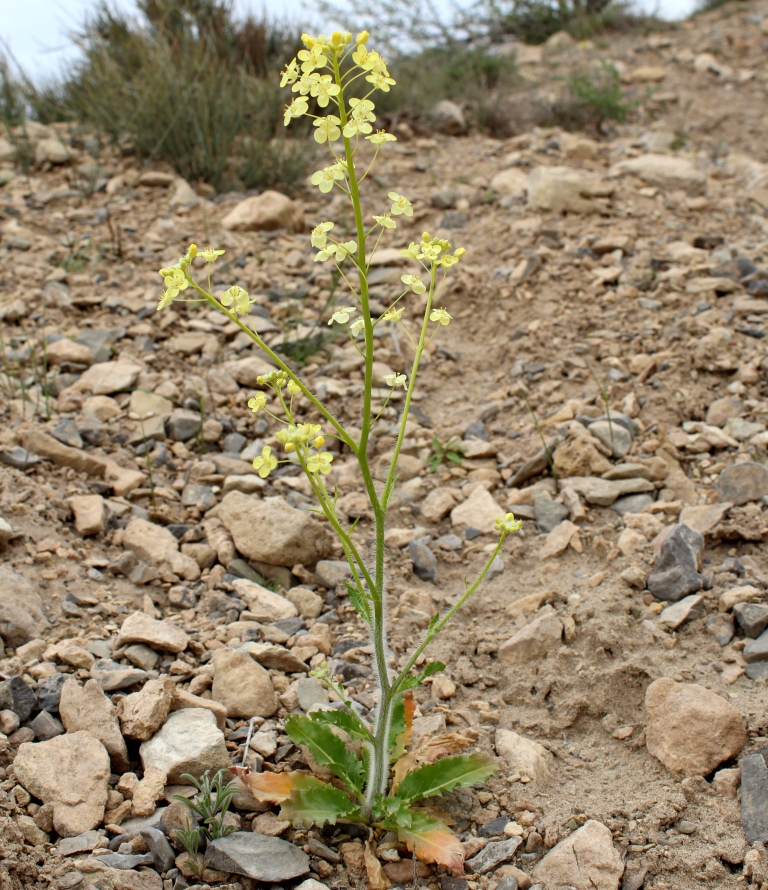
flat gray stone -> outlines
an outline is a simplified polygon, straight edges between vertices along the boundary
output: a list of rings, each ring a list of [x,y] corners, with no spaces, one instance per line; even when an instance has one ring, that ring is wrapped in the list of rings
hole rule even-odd
[[[40,462],[41,458],[34,454],[19,446],[17,446],[7,451],[0,451],[0,462],[15,469],[24,470],[33,466]]]
[[[622,516],[631,513],[641,513],[646,507],[651,505],[654,501],[650,495],[645,493],[640,494],[626,495],[617,499],[611,506],[612,510]]]
[[[705,602],[703,596],[696,594],[692,594],[684,598],[663,610],[659,617],[659,623],[671,629],[676,630],[684,624],[690,621],[703,616],[705,612]]]
[[[764,748],[743,758],[741,764],[741,819],[747,845],[768,842],[768,768],[765,757],[768,752],[768,748]]]
[[[485,874],[500,865],[511,860],[522,842],[522,838],[514,837],[507,840],[490,842],[477,854],[467,861],[466,865],[476,874]]]
[[[600,420],[590,424],[588,428],[589,432],[607,448],[612,449],[613,458],[622,458],[628,454],[633,444],[633,437],[629,430],[618,423],[612,417],[611,421],[605,420]]]
[[[535,516],[535,521],[540,531],[547,534],[560,524],[564,520],[568,518],[569,514],[568,508],[548,497],[540,496],[534,500]]]
[[[150,847],[150,852],[153,858],[155,867],[161,874],[166,872],[173,868],[175,860],[175,855],[164,833],[158,829],[154,828],[143,828],[140,833]]]
[[[247,876],[258,881],[276,883],[293,879],[309,872],[309,858],[301,849],[286,841],[277,838],[250,832],[236,832],[226,837],[212,841],[206,849],[206,855],[212,867],[219,870]]]
[[[764,662],[768,661],[768,631],[764,631],[757,639],[751,640],[744,648],[742,652],[745,661],[749,664],[755,662]]]
[[[768,605],[753,603],[738,603],[733,607],[732,612],[738,624],[744,631],[747,636],[754,639],[760,636],[765,629],[768,628]]]
[[[570,487],[583,497],[590,504],[598,506],[611,506],[620,496],[654,491],[654,485],[648,480],[641,478],[635,478],[616,480],[607,480],[595,477],[570,477],[559,480],[559,486],[561,490],[566,487]]]
[[[131,854],[110,853],[97,857],[98,861],[111,868],[122,870],[131,870],[141,866],[150,866],[154,865],[154,859],[151,853],[139,854]]]
[[[411,541],[409,545],[409,554],[413,562],[413,573],[423,581],[432,582],[436,581],[437,569],[437,560],[434,554],[428,545],[429,537]]]
[[[90,676],[100,684],[106,693],[128,688],[143,682],[149,677],[147,672],[122,665],[109,659],[98,659],[90,670]]]
[[[721,502],[729,502],[737,506],[753,501],[757,501],[768,494],[768,468],[761,464],[754,462],[742,462],[726,468],[719,476],[716,483],[716,488]]]
[[[96,830],[91,830],[73,837],[63,838],[58,842],[57,849],[60,856],[68,856],[91,851],[95,849],[97,845],[102,839],[102,835]]]

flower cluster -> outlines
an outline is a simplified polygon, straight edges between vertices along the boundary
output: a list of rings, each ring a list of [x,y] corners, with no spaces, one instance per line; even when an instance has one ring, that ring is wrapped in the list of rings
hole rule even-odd
[[[459,248],[450,253],[451,245],[448,241],[430,236],[428,232],[423,232],[420,243],[411,242],[408,247],[400,251],[403,256],[409,259],[419,260],[426,264],[432,264],[447,269],[455,265],[466,252],[464,248]]]
[[[523,525],[522,520],[517,520],[512,512],[508,512],[504,517],[500,517],[495,520],[494,525],[495,529],[504,536],[511,534],[514,534],[520,531]]]

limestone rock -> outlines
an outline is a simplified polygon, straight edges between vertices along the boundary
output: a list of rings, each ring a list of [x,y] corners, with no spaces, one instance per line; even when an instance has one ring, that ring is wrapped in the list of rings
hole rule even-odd
[[[518,196],[522,197],[527,192],[528,186],[528,174],[519,168],[513,167],[501,171],[493,176],[489,184],[490,189],[496,193],[503,196]]]
[[[610,506],[620,497],[625,495],[653,491],[655,486],[648,480],[641,478],[634,478],[610,480],[592,477],[571,477],[567,478],[560,478],[558,482],[560,488],[570,487],[585,499],[587,503],[599,506]]]
[[[268,672],[245,652],[226,648],[216,650],[213,655],[214,679],[212,690],[212,698],[225,706],[229,717],[249,719],[254,716],[270,717],[279,709],[279,702]]]
[[[64,727],[68,733],[86,731],[103,744],[110,756],[114,771],[118,773],[124,772],[130,767],[126,745],[121,733],[115,707],[96,680],[89,679],[82,688],[74,677],[69,677],[62,687],[59,712]]]
[[[742,462],[727,468],[720,474],[716,483],[716,488],[721,501],[729,502],[737,506],[753,501],[757,501],[768,494],[768,467],[755,462]]]
[[[180,784],[182,774],[187,773],[199,778],[209,769],[213,772],[230,767],[230,760],[223,733],[217,726],[215,717],[211,711],[199,707],[172,712],[163,726],[153,737],[140,745],[140,756],[145,770],[151,767],[166,774],[168,784]]]
[[[247,558],[271,565],[291,567],[297,564],[311,565],[332,554],[333,538],[328,528],[305,511],[292,508],[281,496],[259,500],[232,490],[225,496],[219,507],[219,518],[232,535],[238,551]]]
[[[15,776],[30,793],[53,808],[53,827],[63,837],[73,837],[95,828],[102,823],[109,790],[110,758],[103,744],[85,730],[58,736],[45,742],[21,744],[14,763]]]
[[[232,585],[238,594],[246,604],[250,612],[255,616],[252,620],[268,624],[277,621],[298,616],[297,608],[289,599],[247,579],[236,579]]]
[[[499,647],[498,654],[499,659],[503,664],[516,665],[523,664],[533,660],[545,658],[550,650],[559,647],[563,631],[563,623],[551,612],[540,616],[521,629]]]
[[[93,361],[93,353],[87,345],[63,337],[58,340],[48,344],[46,350],[46,359],[50,367],[58,366],[64,363],[79,364],[89,366]]]
[[[222,228],[235,231],[269,231],[285,229],[301,232],[305,227],[303,212],[298,204],[283,194],[272,190],[268,190],[259,195],[248,198],[236,205],[222,220]]]
[[[189,643],[189,638],[184,630],[177,625],[168,621],[161,621],[150,617],[143,612],[134,612],[126,618],[122,625],[117,642],[118,647],[137,643],[144,644],[154,649],[176,653],[184,651]]]
[[[705,613],[705,602],[703,597],[698,594],[694,594],[685,597],[672,605],[665,608],[659,617],[659,623],[673,630],[676,630],[686,623],[697,618],[702,617]]]
[[[621,856],[614,847],[610,829],[596,820],[589,820],[580,828],[553,848],[533,869],[533,878],[549,890],[617,890],[625,868]]]
[[[725,699],[697,684],[680,684],[669,678],[660,678],[653,682],[646,691],[645,702],[647,711],[646,744],[649,752],[663,763],[670,772],[688,776],[707,775],[721,763],[737,756],[745,744],[746,734],[743,716]]]
[[[495,747],[497,755],[503,759],[506,771],[510,775],[517,774],[523,776],[527,776],[534,780],[545,777],[549,772],[552,758],[550,754],[542,745],[511,730],[497,729],[495,736]]]
[[[163,725],[170,711],[176,688],[170,676],[147,681],[140,691],[127,696],[119,703],[117,712],[124,735],[130,738],[146,741]]]
[[[561,556],[573,541],[575,546],[580,547],[578,526],[569,520],[565,520],[557,525],[547,536],[544,544],[539,552],[539,558],[543,560],[548,558]]]
[[[557,212],[590,213],[599,211],[600,207],[591,199],[598,196],[609,196],[614,191],[614,186],[580,170],[564,167],[536,167],[529,176],[527,193],[529,206],[533,209],[539,209]]]
[[[456,504],[457,497],[454,489],[446,487],[441,487],[433,490],[429,493],[420,505],[422,515],[428,520],[434,522],[439,522],[453,509]]]
[[[445,135],[457,136],[462,135],[467,132],[467,123],[461,108],[454,102],[450,100],[441,100],[431,110],[429,115],[435,131]]]
[[[613,468],[611,463],[585,436],[577,436],[558,445],[553,456],[554,467],[558,478],[600,476]]]
[[[78,391],[84,392],[89,391],[94,395],[109,395],[127,390],[135,385],[142,370],[141,366],[124,360],[114,361],[95,364],[85,371],[72,387]]]
[[[647,154],[639,157],[619,162],[609,169],[609,177],[620,177],[628,174],[636,176],[653,186],[669,191],[682,190],[691,197],[705,195],[707,182],[705,174],[695,168],[691,162],[685,159],[661,154]]]
[[[9,647],[16,648],[44,635],[48,622],[43,611],[41,598],[33,586],[22,576],[14,572],[9,568],[0,568],[0,636]]]
[[[125,549],[132,550],[140,561],[150,566],[171,571],[186,580],[197,580],[200,576],[200,568],[194,559],[179,551],[178,541],[168,529],[146,520],[137,518],[130,521],[124,530],[123,545]]]
[[[104,531],[107,518],[106,504],[101,495],[95,494],[93,495],[76,495],[67,499],[67,503],[70,507],[74,515],[75,530],[84,537],[99,534]]]
[[[480,486],[475,488],[466,500],[451,510],[451,521],[454,526],[468,526],[474,528],[483,533],[491,533],[494,529],[495,519],[504,516],[506,511],[500,507],[488,490]]]

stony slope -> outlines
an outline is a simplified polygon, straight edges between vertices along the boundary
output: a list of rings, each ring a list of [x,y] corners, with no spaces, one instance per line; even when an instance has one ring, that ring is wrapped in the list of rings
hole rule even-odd
[[[768,498],[764,325],[768,287],[764,37],[765,3],[736,4],[662,35],[626,37],[604,46],[552,48],[521,68],[529,83],[551,88],[598,53],[620,63],[623,79],[641,102],[635,121],[595,139],[539,128],[505,139],[402,136],[379,167],[371,212],[392,186],[413,199],[417,213],[400,238],[438,231],[468,251],[442,298],[455,319],[431,350],[408,439],[389,541],[394,654],[400,659],[435,609],[451,603],[494,545],[487,520],[509,508],[527,520],[492,577],[431,652],[450,667],[420,694],[420,732],[458,729],[501,758],[502,769],[485,790],[452,795],[443,802],[466,846],[470,887],[631,887],[733,887],[767,882],[766,839],[765,712]],[[189,307],[156,313],[158,268],[196,239],[226,247],[226,261],[214,283],[246,286],[256,300],[257,328],[272,345],[324,334],[335,282],[313,260],[306,233],[289,234],[298,217],[348,224],[342,206],[307,191],[293,204],[260,201],[262,231],[241,231],[244,195],[204,196],[159,170],[139,171],[130,158],[87,161],[76,140],[64,165],[39,133],[40,169],[27,179],[9,169],[2,192],[3,338],[6,365],[25,360],[25,392],[3,377],[0,500],[6,546],[0,571],[0,759],[0,886],[123,887],[184,887],[164,838],[179,824],[179,803],[166,808],[185,769],[243,761],[279,769],[305,760],[281,732],[285,714],[327,700],[306,671],[328,657],[362,708],[372,708],[369,647],[342,586],[344,570],[322,526],[300,510],[311,503],[305,481],[286,472],[260,481],[249,464],[272,434],[245,407],[265,362],[215,315]],[[255,876],[275,883],[311,877],[337,887],[366,881],[361,843],[345,831],[294,831],[240,798],[236,827],[294,841],[294,872],[207,875],[248,889]],[[359,356],[348,344],[320,341],[307,358],[306,374],[339,417],[354,419],[361,380]],[[363,543],[371,531],[352,464],[339,454],[330,478]],[[432,437],[465,440],[466,460],[428,472]],[[385,253],[372,276],[377,301],[393,295],[403,269]],[[414,869],[404,850],[384,845],[379,854],[392,883],[411,881]],[[381,374],[406,366],[404,339],[385,335],[376,354]],[[393,407],[376,427],[375,461],[392,449]],[[35,389],[44,338],[54,390],[48,401]],[[552,476],[527,404],[534,408],[555,463]],[[460,890],[465,884],[423,869],[426,882]],[[255,714],[257,733],[245,753],[248,719]]]

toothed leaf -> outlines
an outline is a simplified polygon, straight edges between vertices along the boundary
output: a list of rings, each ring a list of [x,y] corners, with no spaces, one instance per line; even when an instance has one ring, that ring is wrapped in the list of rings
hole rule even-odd
[[[342,729],[352,735],[363,740],[373,742],[371,734],[359,716],[351,711],[339,709],[329,709],[316,711],[309,715],[311,720],[317,723],[324,724],[334,725]]]
[[[316,722],[306,716],[292,716],[285,721],[285,734],[296,744],[305,744],[318,764],[327,765],[351,790],[362,793],[362,763],[344,741],[332,731],[329,725]]]
[[[339,817],[356,821],[363,818],[359,806],[350,799],[345,792],[325,783],[322,787],[293,791],[290,796],[281,806],[280,817],[295,825],[302,824],[306,826],[313,824],[321,825],[327,822],[334,825]]]
[[[402,780],[396,792],[397,797],[412,802],[442,794],[458,786],[470,786],[484,781],[499,767],[486,756],[475,754],[444,758],[434,763],[423,766],[408,773]]]

